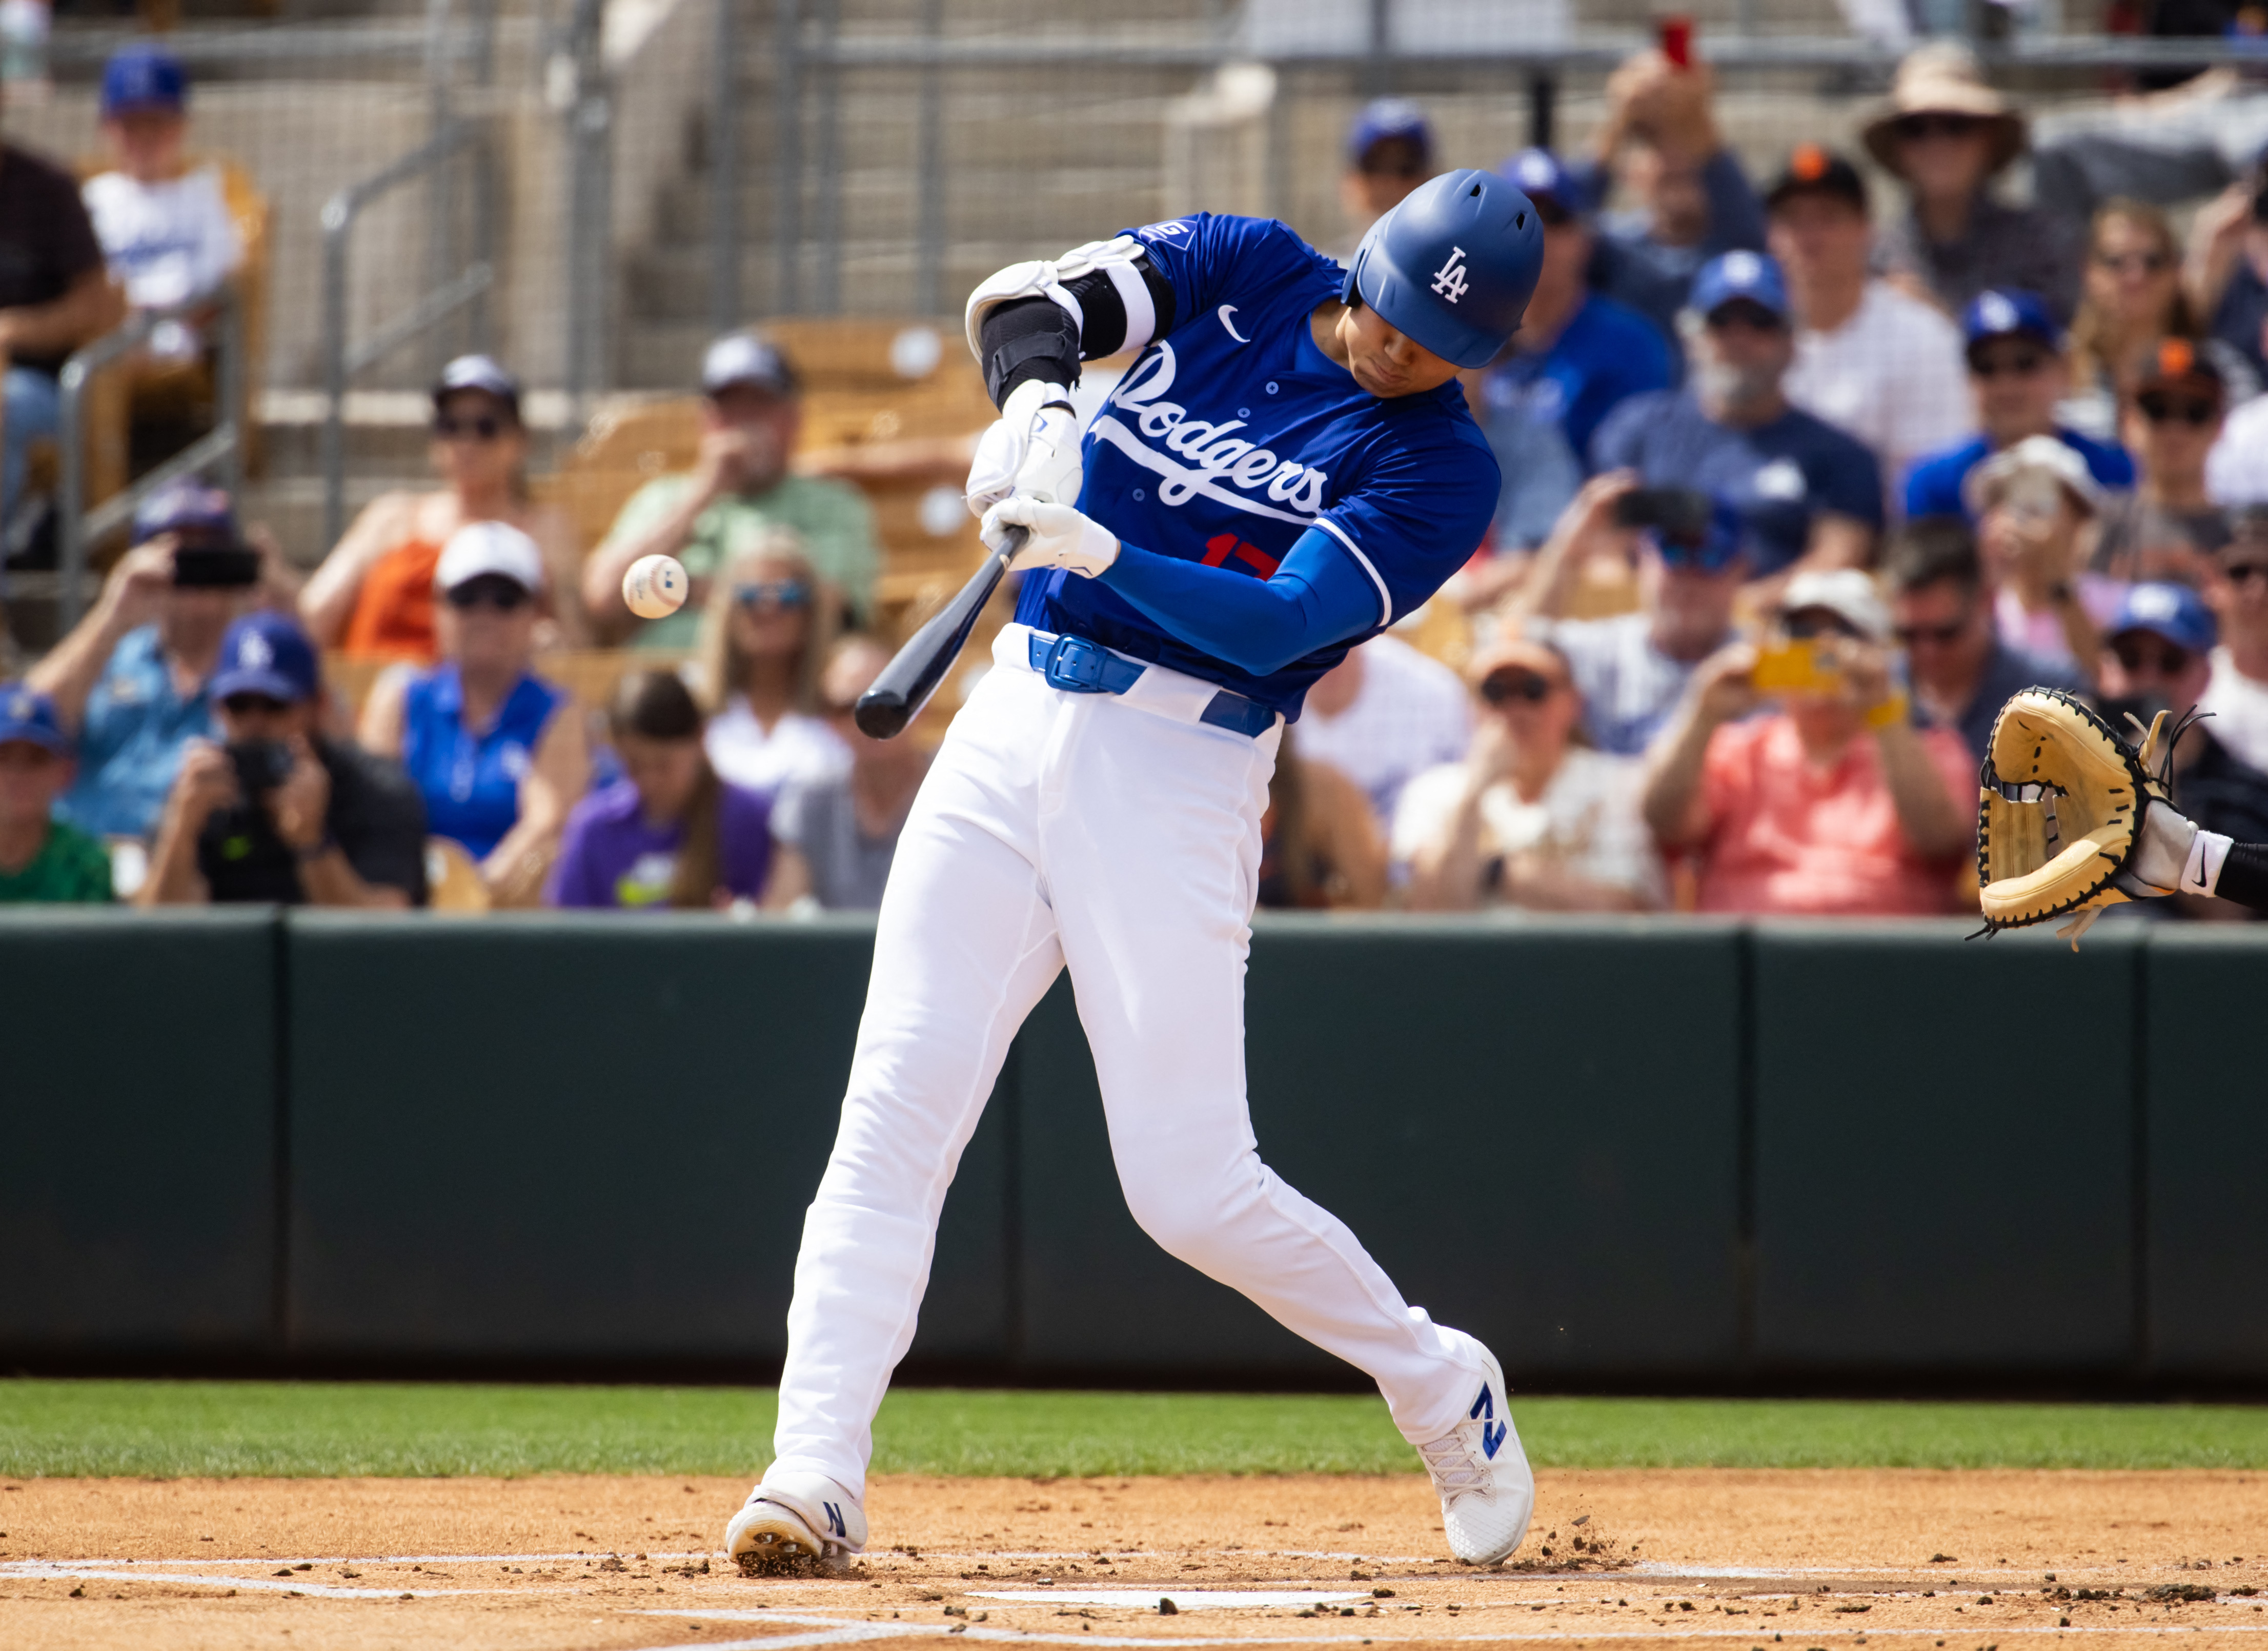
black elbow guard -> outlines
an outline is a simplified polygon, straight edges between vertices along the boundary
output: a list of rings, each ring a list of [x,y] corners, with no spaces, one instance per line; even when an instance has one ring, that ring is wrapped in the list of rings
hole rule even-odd
[[[1079,383],[1080,354],[1079,328],[1071,315],[1050,299],[1034,295],[998,304],[983,315],[980,331],[986,387],[996,406],[1003,405],[1013,390],[1027,380],[1057,384],[1069,387]]]

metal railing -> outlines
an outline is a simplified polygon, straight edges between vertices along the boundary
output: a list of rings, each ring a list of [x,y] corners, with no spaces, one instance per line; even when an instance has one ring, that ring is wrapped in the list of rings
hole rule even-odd
[[[240,489],[247,403],[242,299],[232,284],[214,294],[176,306],[140,311],[122,326],[70,356],[59,374],[60,496],[57,512],[58,583],[63,625],[66,630],[78,621],[86,604],[89,549],[105,535],[129,521],[144,498],[179,479],[219,468],[219,483],[233,495]],[[87,505],[85,451],[88,389],[96,374],[144,344],[158,327],[170,321],[197,322],[217,341],[216,427],[99,505]]]
[[[358,218],[377,201],[405,183],[424,177],[463,152],[478,159],[483,134],[472,121],[453,120],[429,141],[375,173],[335,194],[323,208],[323,365],[327,402],[321,447],[325,547],[335,544],[345,527],[345,401],[350,379],[411,340],[423,336],[460,310],[469,309],[473,346],[484,349],[487,340],[486,295],[494,283],[491,247],[493,218],[490,181],[486,165],[475,165],[474,251],[461,270],[436,285],[359,343],[349,342],[348,277],[351,232]]]

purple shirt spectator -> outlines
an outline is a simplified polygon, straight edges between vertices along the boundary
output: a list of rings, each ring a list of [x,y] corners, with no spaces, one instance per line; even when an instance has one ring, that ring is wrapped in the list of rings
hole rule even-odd
[[[659,829],[646,822],[637,786],[623,779],[585,798],[572,809],[564,829],[563,850],[554,873],[549,903],[563,908],[623,909],[666,908],[685,830],[682,822]],[[769,800],[762,794],[725,783],[718,799],[718,848],[723,885],[735,898],[760,901],[770,875],[772,854]]]

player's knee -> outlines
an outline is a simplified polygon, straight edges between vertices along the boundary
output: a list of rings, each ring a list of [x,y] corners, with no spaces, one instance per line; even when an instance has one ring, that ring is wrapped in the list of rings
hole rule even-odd
[[[1256,1176],[1249,1166],[1241,1164],[1210,1167],[1177,1166],[1177,1172],[1147,1178],[1138,1187],[1130,1180],[1125,1189],[1130,1211],[1147,1235],[1169,1255],[1207,1271],[1215,1271],[1210,1263],[1233,1257],[1240,1249],[1233,1234],[1242,1214],[1260,1195]]]

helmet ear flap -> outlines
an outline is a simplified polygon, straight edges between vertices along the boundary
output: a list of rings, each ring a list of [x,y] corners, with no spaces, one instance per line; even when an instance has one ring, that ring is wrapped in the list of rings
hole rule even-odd
[[[1341,303],[1351,307],[1361,302],[1359,284],[1359,273],[1370,252],[1373,237],[1367,233],[1346,270],[1340,296]]]

